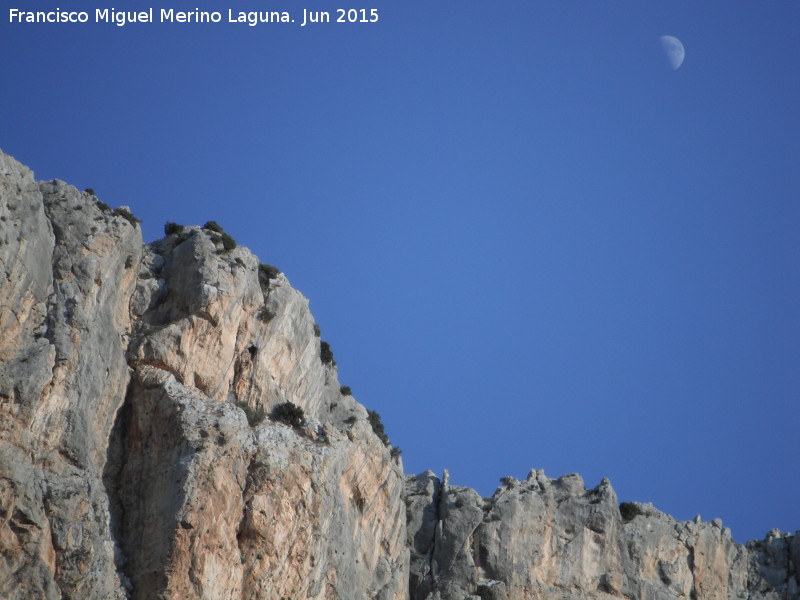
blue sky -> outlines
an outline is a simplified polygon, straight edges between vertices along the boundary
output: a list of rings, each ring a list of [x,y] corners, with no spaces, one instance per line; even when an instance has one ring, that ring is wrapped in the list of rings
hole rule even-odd
[[[357,399],[381,414],[392,441],[401,447],[407,472],[450,469],[453,481],[490,495],[503,475],[524,478],[532,467],[554,476],[579,471],[590,488],[609,476],[621,500],[649,502],[681,519],[721,517],[739,542],[762,537],[769,529],[800,530],[798,429],[800,425],[800,76],[800,4],[794,1],[581,1],[375,0],[379,23],[295,25],[9,24],[6,9],[0,15],[0,148],[33,168],[40,179],[57,178],[95,190],[105,203],[133,207],[148,241],[160,237],[165,221],[198,224],[215,219],[241,244],[281,269],[305,296],[336,356],[342,383],[351,386]],[[148,5],[179,10],[243,10],[336,10],[327,0],[199,1]],[[33,1],[25,8],[93,11],[109,5],[98,0]],[[658,41],[665,34],[679,37],[687,49],[684,65],[672,71]],[[116,9],[147,8],[148,4],[119,1]]]

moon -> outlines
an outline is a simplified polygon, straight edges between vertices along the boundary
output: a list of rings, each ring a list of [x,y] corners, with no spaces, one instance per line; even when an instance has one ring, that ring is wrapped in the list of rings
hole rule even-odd
[[[660,37],[660,42],[670,65],[673,70],[677,70],[683,62],[685,55],[685,50],[683,45],[680,40],[675,37],[666,35]]]

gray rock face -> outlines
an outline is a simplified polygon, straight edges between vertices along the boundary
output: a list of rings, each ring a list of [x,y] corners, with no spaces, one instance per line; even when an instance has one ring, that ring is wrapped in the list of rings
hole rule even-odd
[[[747,548],[733,542],[730,531],[719,523],[679,522],[649,505],[631,503],[620,507],[608,479],[588,491],[579,475],[566,475],[558,479],[547,478],[542,471],[532,471],[524,482],[509,477],[490,499],[482,499],[472,490],[449,485],[447,473],[441,483],[430,471],[406,480],[409,509],[408,536],[411,553],[411,600],[461,600],[466,597],[490,598],[498,600],[635,598],[644,600],[713,599],[798,599],[797,558],[797,537],[773,533],[763,542],[753,542]]]
[[[0,152],[0,511],[0,599],[173,599],[293,598],[362,600],[565,599],[798,599],[799,538],[772,531],[765,540],[739,547],[720,523],[680,523],[646,505],[626,505],[622,514],[609,482],[587,491],[577,474],[552,480],[535,471],[523,482],[508,478],[490,500],[428,472],[404,479],[401,463],[372,430],[366,409],[340,390],[335,366],[322,360],[320,338],[305,298],[243,247],[234,247],[213,229],[176,227],[165,239],[144,245],[135,219],[126,208],[114,209],[62,182],[36,182],[30,170]],[[306,419],[295,427],[263,416],[287,401],[303,409]]]
[[[113,543],[107,527],[97,526],[109,520],[108,503],[101,477],[108,437],[128,381],[124,336],[130,327],[127,303],[136,281],[135,272],[123,269],[127,257],[141,254],[140,232],[125,220],[101,209],[91,197],[61,182],[35,183],[31,172],[3,154],[0,158],[0,239],[0,263],[5,279],[0,292],[0,316],[3,343],[0,352],[0,479],[2,506],[11,513],[0,535],[0,544],[6,565],[0,576],[1,596],[11,598],[58,598],[64,596],[125,597],[114,563]]]
[[[773,590],[782,598],[800,598],[800,535],[789,535],[773,529],[766,535],[764,540],[748,542],[747,547],[751,554],[751,579],[756,589],[762,594],[766,594]]]

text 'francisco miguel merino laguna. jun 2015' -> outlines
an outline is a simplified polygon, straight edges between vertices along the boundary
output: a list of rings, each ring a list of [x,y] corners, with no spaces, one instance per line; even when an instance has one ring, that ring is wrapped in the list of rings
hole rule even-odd
[[[136,11],[123,11],[112,8],[98,8],[93,11],[68,11],[58,8],[48,11],[33,11],[11,8],[8,12],[8,22],[24,24],[69,24],[102,23],[113,24],[120,27],[132,24],[167,23],[182,24],[215,24],[224,23],[243,24],[253,27],[260,24],[278,23],[293,23],[302,26],[321,23],[377,23],[379,19],[378,8],[338,8],[331,11],[324,11],[301,9],[292,13],[285,11],[241,11],[229,8],[221,11],[202,11],[198,9],[187,11],[180,11],[170,8],[152,8]]]

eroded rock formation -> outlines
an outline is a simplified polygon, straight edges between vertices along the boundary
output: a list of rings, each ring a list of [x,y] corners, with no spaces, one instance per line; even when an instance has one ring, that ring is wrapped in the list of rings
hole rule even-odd
[[[5,278],[0,293],[0,503],[5,519],[0,525],[0,598],[361,598],[406,599],[407,556],[402,467],[368,424],[366,410],[350,396],[341,394],[335,366],[320,359],[320,343],[307,302],[280,273],[266,269],[243,247],[226,250],[213,230],[186,228],[146,246],[135,220],[126,209],[112,211],[91,195],[60,182],[37,183],[28,169],[5,155],[0,156],[0,264]],[[287,401],[303,409],[307,418],[300,429],[267,419],[252,427],[239,403],[266,412]]]
[[[447,475],[440,481],[432,472],[407,477],[408,537],[411,554],[411,600],[463,600],[466,596],[499,600],[536,599],[610,600],[615,597],[652,600],[757,598],[761,599],[798,598],[798,537],[772,532],[764,542],[754,542],[745,547],[733,542],[730,531],[719,522],[679,522],[648,504],[624,503],[621,508],[608,479],[588,490],[579,475],[573,474],[550,480],[542,471],[531,471],[525,482],[508,477],[491,498],[483,499],[471,489],[450,485]]]
[[[533,471],[525,482],[508,479],[489,500],[429,473],[404,478],[401,463],[371,426],[366,409],[340,389],[335,364],[327,358],[305,298],[279,273],[211,227],[173,227],[164,239],[144,245],[135,217],[125,208],[112,210],[92,195],[58,181],[36,182],[30,170],[0,152],[0,511],[0,594],[1,598],[172,599],[284,598],[413,600],[514,599],[798,599],[799,538],[772,531],[765,540],[740,547],[719,523],[679,523],[648,505],[628,505],[622,513],[608,481],[589,491],[575,474],[555,480]],[[295,426],[262,416],[287,402],[303,409],[306,418]]]

